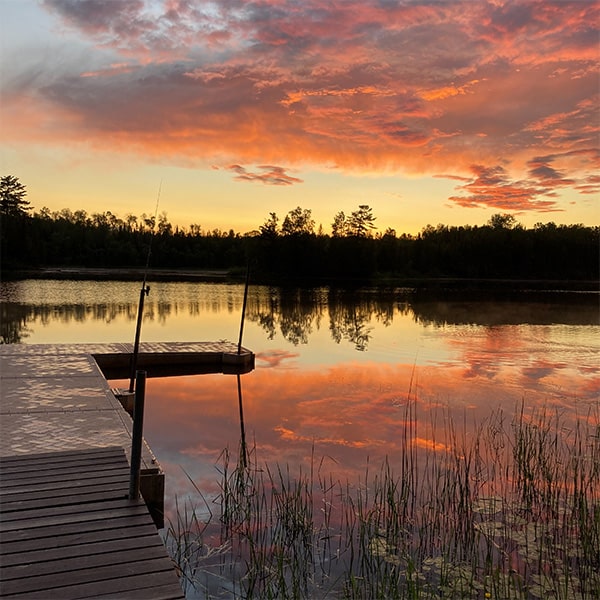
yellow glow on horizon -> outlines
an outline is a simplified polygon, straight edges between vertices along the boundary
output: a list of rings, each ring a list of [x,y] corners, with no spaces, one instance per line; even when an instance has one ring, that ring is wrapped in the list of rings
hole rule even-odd
[[[276,212],[281,222],[286,214],[298,206],[311,210],[317,230],[320,224],[328,234],[335,214],[341,210],[348,215],[361,204],[368,204],[376,217],[377,233],[392,227],[398,234],[417,234],[427,225],[483,225],[498,210],[482,207],[464,209],[445,200],[455,192],[456,182],[449,179],[400,175],[349,174],[334,170],[305,170],[299,167],[288,171],[304,182],[288,186],[271,186],[256,182],[235,181],[230,171],[208,167],[194,169],[146,162],[135,156],[122,156],[90,151],[86,154],[73,148],[57,152],[46,148],[35,148],[29,155],[33,160],[24,163],[16,151],[5,153],[7,169],[25,184],[34,212],[46,207],[53,211],[64,209],[84,210],[90,214],[108,211],[122,218],[128,214],[153,215],[160,187],[159,213],[165,212],[172,225],[186,228],[193,224],[199,224],[205,232],[219,229],[243,234],[259,228],[272,212]],[[580,223],[592,225],[600,223],[600,210],[595,198],[591,195],[571,200],[569,213],[558,212],[545,214],[516,214],[516,219],[528,228],[537,222]]]

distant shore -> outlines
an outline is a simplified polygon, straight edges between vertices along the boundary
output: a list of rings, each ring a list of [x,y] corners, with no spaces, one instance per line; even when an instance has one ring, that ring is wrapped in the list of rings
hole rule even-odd
[[[53,268],[27,269],[3,273],[3,279],[57,279],[90,280],[142,281],[145,273],[144,268],[94,268],[72,267],[55,267]],[[240,278],[234,272],[224,269],[202,269],[198,270],[182,269],[149,269],[146,274],[148,280],[161,281],[224,281],[229,280],[233,281]]]
[[[367,280],[333,279],[328,280],[296,278],[291,275],[283,279],[277,277],[251,276],[251,283],[258,284],[306,287],[323,286],[345,287],[366,286],[403,287],[416,291],[451,292],[506,292],[510,291],[596,293],[600,294],[600,280],[535,280],[511,279],[487,279],[433,278],[406,278],[388,277],[380,275]],[[23,269],[16,271],[2,272],[1,280],[38,279],[92,280],[105,281],[142,281],[144,277],[144,268],[95,268],[73,267],[51,267],[53,268]],[[238,283],[244,281],[246,273],[242,267],[237,269],[148,269],[147,274],[147,281],[205,282]]]

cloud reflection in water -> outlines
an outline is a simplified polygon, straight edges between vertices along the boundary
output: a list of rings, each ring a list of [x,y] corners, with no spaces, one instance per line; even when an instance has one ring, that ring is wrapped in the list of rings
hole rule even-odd
[[[342,480],[356,481],[368,462],[379,465],[387,456],[392,466],[401,453],[407,419],[415,418],[414,445],[442,451],[448,444],[448,420],[452,419],[459,431],[465,426],[467,436],[488,419],[493,411],[504,411],[508,426],[523,401],[526,413],[537,410],[555,411],[567,419],[598,410],[599,377],[593,371],[583,375],[577,366],[558,362],[533,360],[528,364],[506,360],[484,348],[463,353],[464,362],[416,366],[412,364],[384,364],[372,362],[347,362],[323,368],[271,368],[261,366],[242,378],[246,433],[249,446],[255,444],[258,462],[309,466],[312,454],[320,461],[323,456],[328,467]],[[215,466],[223,449],[227,446],[234,456],[239,446],[239,430],[236,381],[233,377],[219,374],[189,377],[149,380],[145,433],[168,473],[169,494],[183,494],[190,484],[177,474],[181,464],[202,489],[216,492],[217,473]]]

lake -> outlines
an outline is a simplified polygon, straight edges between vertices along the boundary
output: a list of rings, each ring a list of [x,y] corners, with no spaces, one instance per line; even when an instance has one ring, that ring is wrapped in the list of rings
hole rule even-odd
[[[302,289],[250,286],[242,344],[256,354],[256,369],[238,379],[232,375],[201,375],[147,380],[145,436],[167,474],[167,517],[175,520],[175,504],[197,501],[199,489],[209,505],[197,510],[205,514],[222,491],[223,449],[237,457],[240,441],[240,395],[242,403],[246,441],[255,465],[286,465],[294,475],[316,469],[341,482],[360,482],[367,469],[376,469],[387,460],[392,468],[403,469],[409,423],[411,447],[433,453],[446,451],[458,441],[467,448],[483,428],[509,428],[519,418],[556,420],[567,439],[580,421],[593,429],[600,421],[600,332],[598,294],[552,291],[497,291],[493,294],[438,289],[434,294],[406,288]],[[126,282],[26,280],[1,283],[2,337],[7,344],[133,342],[140,284]],[[142,341],[238,341],[244,288],[237,284],[150,282],[142,329]],[[197,597],[209,597],[218,584],[212,579]],[[592,495],[598,500],[599,489],[593,486]]]

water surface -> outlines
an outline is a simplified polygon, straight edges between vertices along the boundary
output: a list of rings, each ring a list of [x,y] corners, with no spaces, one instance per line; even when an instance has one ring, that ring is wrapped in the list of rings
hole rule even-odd
[[[500,410],[510,420],[522,405],[526,411],[548,410],[567,417],[598,414],[600,336],[597,296],[522,292],[499,298],[458,296],[447,291],[425,296],[402,288],[341,290],[322,288],[286,290],[261,286],[250,286],[243,344],[256,353],[256,370],[240,378],[247,441],[261,459],[300,465],[313,455],[322,456],[339,475],[351,477],[370,462],[397,455],[408,404],[413,403],[418,417],[417,444],[443,443],[437,430],[451,418],[471,432]],[[216,490],[215,466],[224,448],[237,449],[240,440],[239,401],[236,377],[229,375],[203,375],[148,380],[145,435],[166,471],[169,506],[175,497],[192,491],[184,471],[208,492]],[[121,342],[133,340],[140,285],[128,282],[30,280],[2,283],[2,333],[5,343]],[[150,282],[151,290],[145,305],[142,341],[171,341],[238,340],[244,286],[227,284]]]

